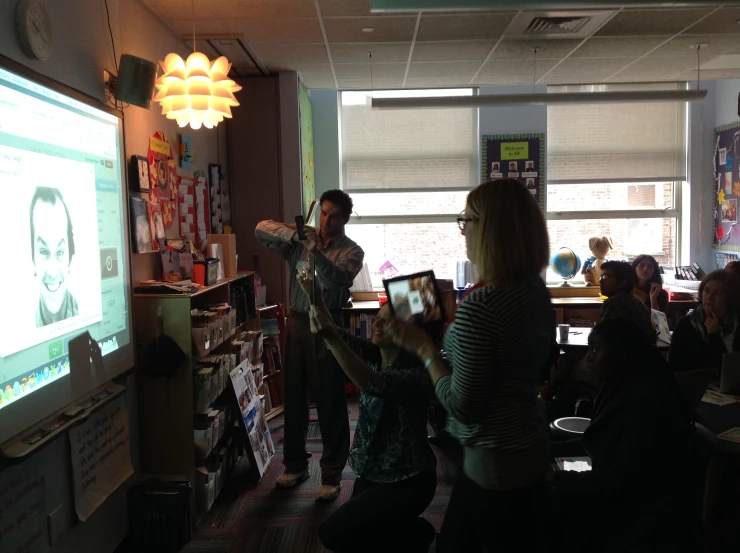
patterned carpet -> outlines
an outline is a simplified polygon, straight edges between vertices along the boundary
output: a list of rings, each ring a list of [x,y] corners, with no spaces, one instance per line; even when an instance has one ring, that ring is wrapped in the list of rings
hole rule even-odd
[[[188,553],[326,553],[317,536],[317,527],[324,518],[351,496],[354,476],[349,466],[344,469],[340,499],[331,505],[314,501],[320,482],[319,460],[322,447],[315,410],[312,414],[309,430],[308,451],[313,455],[309,462],[311,478],[293,490],[274,490],[275,479],[283,472],[282,460],[283,426],[282,416],[269,423],[277,453],[260,481],[256,484],[246,471],[235,474],[210,511],[202,520],[192,540],[182,551]],[[449,497],[459,461],[457,452],[435,449],[438,459],[438,488],[434,499],[424,515],[439,531]],[[357,403],[353,403],[349,409],[352,433],[355,429],[358,413]]]

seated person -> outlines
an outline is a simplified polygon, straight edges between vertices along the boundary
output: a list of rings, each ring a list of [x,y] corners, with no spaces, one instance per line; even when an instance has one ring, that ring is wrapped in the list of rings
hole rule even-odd
[[[427,552],[435,537],[435,528],[420,516],[432,501],[436,491],[436,458],[427,440],[427,415],[431,394],[431,382],[421,361],[413,355],[407,354],[384,338],[383,322],[392,316],[389,305],[382,306],[374,325],[371,344],[346,334],[341,335],[319,295],[317,305],[310,308],[311,331],[319,335],[347,375],[361,391],[358,422],[348,461],[356,475],[351,498],[330,515],[319,527],[318,533],[323,546],[335,552]],[[304,271],[297,277],[304,290],[309,289],[311,277]]]
[[[629,321],[636,325],[645,335],[651,344],[657,343],[657,334],[651,320],[650,312],[640,300],[633,295],[632,291],[636,283],[637,279],[634,267],[627,262],[621,261],[612,261],[602,264],[600,282],[601,294],[608,298],[603,305],[601,313],[601,321],[616,319],[621,319]]]
[[[694,455],[694,431],[689,407],[664,359],[645,337],[643,332],[630,322],[616,319],[604,321],[595,327],[589,337],[589,348],[585,362],[601,385],[594,406],[591,424],[580,439],[553,443],[554,457],[589,456],[592,462],[592,470],[587,472],[555,471],[552,482],[558,528],[564,529],[563,551],[633,551],[636,545],[665,545],[664,539],[676,539],[671,544],[688,544],[701,527],[701,492],[704,473],[699,468],[699,458]]]
[[[731,270],[716,270],[705,276],[699,287],[699,306],[676,323],[669,353],[669,364],[674,371],[691,370],[705,368],[721,368],[723,354],[740,351],[740,332],[738,332],[738,318],[740,306],[740,280]]]
[[[735,260],[737,261],[731,261],[723,268],[726,270],[733,273],[740,278],[740,261]]]
[[[636,273],[637,283],[633,289],[633,294],[644,303],[649,310],[654,309],[665,313],[667,310],[669,299],[668,293],[664,290],[661,276],[660,267],[656,260],[651,255],[639,255],[632,263]]]

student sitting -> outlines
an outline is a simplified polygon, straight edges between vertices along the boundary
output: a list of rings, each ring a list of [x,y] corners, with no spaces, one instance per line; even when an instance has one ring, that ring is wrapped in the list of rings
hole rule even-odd
[[[662,281],[660,267],[654,257],[642,254],[636,257],[632,264],[635,270],[637,279],[637,283],[633,290],[633,294],[645,304],[647,308],[657,310],[665,313],[667,309],[669,300],[668,293],[662,287]]]
[[[657,335],[651,320],[650,312],[640,300],[634,296],[632,292],[637,280],[634,267],[625,261],[610,261],[601,265],[602,273],[600,279],[601,294],[608,298],[603,305],[601,313],[601,321],[620,319],[629,321],[636,325],[644,334],[651,344],[655,344],[657,340]]]
[[[663,551],[696,550],[677,548],[689,544],[701,526],[701,484],[704,474],[694,453],[694,430],[691,423],[691,414],[676,381],[663,358],[635,325],[625,320],[608,320],[596,325],[589,337],[589,348],[585,362],[601,385],[594,407],[591,424],[579,440],[553,443],[554,457],[590,456],[593,470],[586,472],[555,471],[552,482],[559,527],[565,534],[564,551],[634,551],[636,546],[647,547],[646,551]]]
[[[740,351],[740,332],[738,332],[738,318],[740,306],[740,279],[730,270],[716,270],[705,276],[699,287],[699,306],[689,314],[679,320],[674,330],[669,355],[669,362],[674,371],[689,370],[704,368],[721,368],[723,354]]]
[[[348,461],[356,475],[351,498],[330,515],[319,527],[318,533],[323,546],[335,552],[427,552],[435,536],[435,528],[420,516],[432,501],[436,490],[436,458],[427,440],[427,415],[431,394],[431,384],[422,363],[415,357],[402,351],[384,337],[383,324],[391,317],[389,305],[383,306],[373,327],[372,344],[339,333],[319,294],[316,305],[310,308],[311,331],[319,335],[347,375],[361,391],[358,422]],[[310,284],[310,277],[304,272],[297,278],[305,290]],[[363,358],[371,360],[370,366]]]

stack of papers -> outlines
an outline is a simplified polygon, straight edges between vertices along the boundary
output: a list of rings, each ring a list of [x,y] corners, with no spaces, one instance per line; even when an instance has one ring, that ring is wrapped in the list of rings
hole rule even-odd
[[[702,397],[702,401],[712,404],[722,406],[735,403],[740,402],[740,398],[736,396],[731,395],[711,390],[707,390]]]
[[[562,457],[560,458],[556,458],[558,469],[566,471],[584,472],[592,470],[592,463],[590,457],[572,457],[566,458]]]
[[[369,268],[367,264],[363,264],[363,268],[362,269],[355,279],[351,288],[350,287],[350,292],[357,292],[372,291],[373,289]]]

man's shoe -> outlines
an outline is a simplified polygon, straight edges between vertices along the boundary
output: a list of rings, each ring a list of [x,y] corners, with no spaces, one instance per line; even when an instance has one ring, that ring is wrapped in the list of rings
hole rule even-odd
[[[309,472],[307,468],[306,470],[296,473],[291,473],[287,472],[279,476],[276,481],[276,487],[285,489],[292,488],[308,479],[309,477]]]
[[[332,485],[322,484],[319,489],[318,494],[318,500],[326,502],[330,502],[334,501],[338,498],[340,493],[341,485]]]

